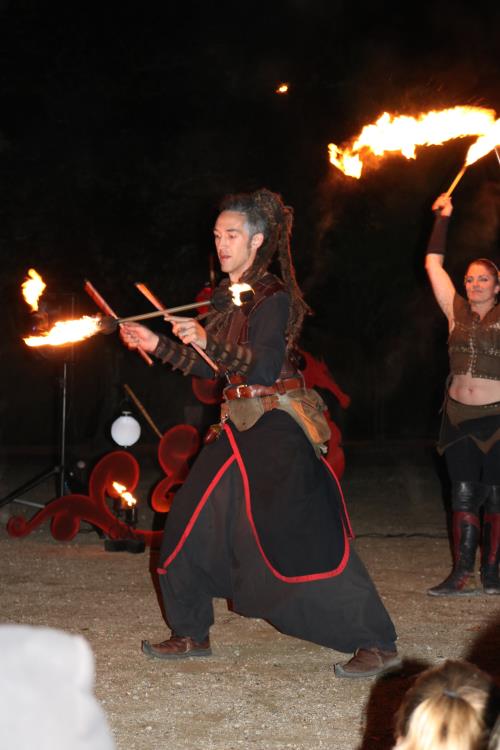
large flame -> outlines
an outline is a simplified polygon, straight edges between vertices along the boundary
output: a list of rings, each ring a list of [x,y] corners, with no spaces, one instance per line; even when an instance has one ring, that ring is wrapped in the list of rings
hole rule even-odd
[[[75,320],[61,321],[57,321],[48,332],[37,336],[31,336],[23,339],[28,346],[34,347],[45,346],[45,345],[58,346],[83,340],[92,336],[100,331],[100,317],[83,316],[82,318]]]
[[[330,162],[348,176],[359,178],[368,159],[373,156],[381,157],[388,153],[399,153],[409,159],[415,158],[417,146],[439,145],[449,140],[471,136],[479,136],[478,140],[469,148],[465,162],[467,166],[473,163],[490,151],[500,142],[500,120],[495,120],[496,114],[494,110],[478,107],[458,106],[453,108],[423,113],[416,117],[392,115],[386,112],[381,115],[377,121],[364,127],[359,135],[342,149],[333,143],[328,145]]]
[[[125,486],[120,483],[113,481],[112,485],[114,489],[118,492],[120,496],[130,508],[137,504],[137,499],[127,490]]]
[[[500,144],[500,119],[495,122],[487,133],[478,139],[475,143],[471,145],[466,155],[465,164],[468,166],[484,156]]]
[[[28,278],[21,284],[22,292],[24,299],[31,307],[33,312],[38,310],[38,301],[43,292],[46,287],[46,285],[42,278],[35,269],[32,268],[28,270]]]

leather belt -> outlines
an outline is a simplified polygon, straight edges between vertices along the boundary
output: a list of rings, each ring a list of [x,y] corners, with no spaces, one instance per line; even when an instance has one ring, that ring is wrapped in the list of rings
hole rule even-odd
[[[283,394],[288,391],[297,389],[304,388],[304,382],[302,377],[295,377],[293,378],[288,378],[276,381],[272,386],[266,386],[257,384],[253,385],[241,384],[228,386],[224,389],[223,393],[225,400],[232,400],[240,398],[251,398],[269,396],[277,394]]]

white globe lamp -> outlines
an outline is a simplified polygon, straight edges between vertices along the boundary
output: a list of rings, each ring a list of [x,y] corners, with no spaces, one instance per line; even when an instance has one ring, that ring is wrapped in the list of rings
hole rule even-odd
[[[141,432],[141,427],[138,421],[133,417],[129,411],[123,411],[121,415],[111,424],[111,436],[115,443],[122,447],[126,448],[135,444],[139,439]]]

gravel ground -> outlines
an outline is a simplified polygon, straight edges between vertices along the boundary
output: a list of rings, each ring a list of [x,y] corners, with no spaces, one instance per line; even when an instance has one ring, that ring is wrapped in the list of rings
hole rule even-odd
[[[108,553],[98,535],[86,528],[70,544],[54,541],[46,524],[23,539],[11,539],[5,531],[5,522],[11,514],[33,515],[33,509],[12,502],[0,511],[0,549],[2,556],[2,621],[54,627],[86,636],[96,657],[96,694],[107,715],[119,750],[149,750],[156,747],[226,750],[237,748],[309,750],[313,748],[385,750],[392,746],[392,716],[415,673],[446,658],[468,658],[500,679],[500,597],[477,596],[449,600],[427,597],[425,591],[448,573],[449,553],[441,489],[429,445],[347,445],[347,471],[343,483],[357,539],[356,548],[366,564],[395,623],[404,664],[399,672],[379,680],[348,681],[334,678],[332,664],[347,657],[340,653],[282,635],[263,621],[244,618],[229,611],[224,600],[215,601],[216,621],[211,634],[214,656],[171,663],[146,658],[140,651],[140,638],[163,639],[166,634],[150,572],[155,563],[149,550],[142,554]],[[3,495],[37,472],[41,458],[6,461],[0,486]],[[29,494],[35,500],[50,496],[49,489],[41,485]],[[138,488],[146,497],[151,474],[145,471]],[[142,527],[152,520],[148,509],[143,506],[139,519]]]

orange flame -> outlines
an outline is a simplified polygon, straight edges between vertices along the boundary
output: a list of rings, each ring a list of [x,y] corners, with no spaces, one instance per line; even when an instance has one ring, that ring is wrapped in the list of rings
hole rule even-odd
[[[439,145],[449,140],[471,136],[479,136],[477,141],[470,147],[466,157],[466,166],[472,164],[495,147],[500,142],[500,120],[495,121],[496,114],[494,110],[478,107],[459,106],[452,108],[424,113],[416,117],[406,116],[396,116],[384,112],[375,123],[365,126],[357,137],[343,149],[332,143],[328,145],[330,162],[349,176],[357,178],[361,176],[365,162],[371,156],[381,157],[388,153],[400,153],[408,159],[415,158],[415,150],[417,146]]]
[[[24,299],[31,307],[33,312],[38,310],[38,301],[43,292],[46,287],[46,285],[42,278],[36,271],[36,270],[32,268],[28,270],[28,278],[21,284],[22,292]]]
[[[23,339],[26,344],[31,347],[36,347],[48,345],[54,346],[58,346],[83,340],[90,337],[100,331],[100,317],[83,316],[82,318],[75,320],[61,321],[57,321],[48,332],[37,336],[31,336]]]
[[[242,306],[241,293],[248,291],[253,291],[251,286],[246,283],[234,283],[228,287],[232,294],[232,298],[234,305],[238,306]]]
[[[289,84],[287,83],[282,83],[276,88],[275,93],[280,94],[284,94],[288,93],[289,88]]]
[[[472,144],[467,153],[465,163],[468,166],[474,163],[492,150],[500,144],[500,119],[495,122],[487,133],[481,137],[473,144]]]
[[[127,491],[125,486],[115,481],[112,484],[113,488],[119,493],[121,497],[129,507],[133,507],[137,504],[137,500],[131,493]]]

